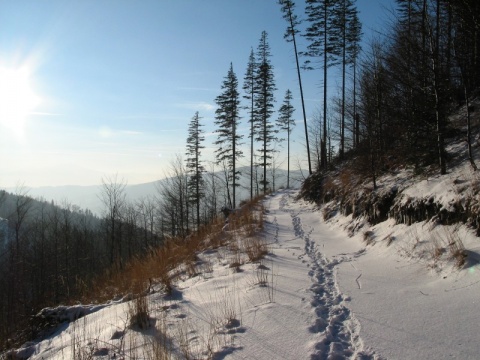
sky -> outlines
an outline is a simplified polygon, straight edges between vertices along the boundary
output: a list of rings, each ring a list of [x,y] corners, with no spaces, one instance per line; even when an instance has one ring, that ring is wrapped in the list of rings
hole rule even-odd
[[[221,92],[221,85],[231,62],[241,88],[251,48],[256,50],[263,29],[268,33],[277,88],[275,110],[280,107],[287,88],[293,92],[297,125],[292,134],[292,168],[299,162],[305,169],[304,131],[292,43],[284,42],[283,35],[287,25],[275,0],[92,0],[74,1],[0,0],[0,187],[30,186],[91,185],[100,184],[102,179],[116,175],[130,184],[151,182],[166,176],[173,160],[178,156],[184,156],[188,125],[197,110],[202,118],[206,139],[202,156],[205,161],[213,160],[215,99]],[[385,27],[395,0],[357,0],[366,40]],[[303,73],[307,117],[311,118],[321,105],[321,70]],[[338,92],[338,80],[330,80],[329,93]],[[302,17],[303,1],[297,1],[297,14]],[[248,126],[245,112],[241,128],[246,133]],[[249,154],[245,148],[245,156],[240,165],[248,165]],[[305,39],[299,39],[300,51],[307,44]],[[280,163],[285,156],[284,150],[279,156]]]

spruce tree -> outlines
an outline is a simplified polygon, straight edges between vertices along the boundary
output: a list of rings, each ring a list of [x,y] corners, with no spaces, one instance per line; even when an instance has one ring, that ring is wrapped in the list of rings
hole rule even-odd
[[[273,67],[270,60],[270,49],[267,38],[267,32],[263,30],[257,50],[257,65],[255,73],[255,124],[254,128],[255,132],[256,140],[261,142],[261,148],[259,151],[261,154],[261,160],[259,165],[263,167],[263,180],[262,178],[263,193],[265,194],[267,190],[267,168],[270,163],[273,151],[271,144],[274,139],[275,129],[270,119],[273,113],[274,101],[275,103],[274,92],[276,89],[274,79]]]
[[[192,117],[188,130],[187,147],[186,156],[187,154],[186,163],[187,172],[189,176],[187,184],[189,201],[196,209],[196,219],[197,229],[200,225],[200,207],[201,199],[205,196],[204,187],[204,180],[202,174],[205,171],[200,159],[201,151],[204,147],[202,144],[205,139],[200,121],[201,118],[198,111]]]
[[[255,117],[254,113],[255,107],[255,73],[256,65],[255,56],[252,48],[251,50],[244,79],[243,89],[245,93],[244,98],[249,101],[249,105],[246,107],[250,113],[250,117],[249,121],[250,125],[250,135],[249,133],[250,141],[250,199],[254,198],[253,197],[253,193],[254,163],[254,139],[255,135],[254,128]]]
[[[293,118],[294,107],[291,103],[292,99],[292,94],[290,90],[287,90],[284,99],[283,103],[279,110],[279,116],[277,120],[277,125],[280,130],[286,131],[287,135],[287,188],[289,188],[290,159],[290,135],[295,125],[295,122]]]
[[[233,70],[233,66],[231,62],[230,68],[222,84],[222,92],[215,100],[217,107],[215,119],[215,123],[218,127],[216,131],[218,135],[214,144],[218,146],[216,153],[216,160],[217,164],[226,163],[228,167],[228,171],[227,178],[228,182],[232,184],[232,195],[228,200],[230,207],[236,207],[236,187],[240,186],[237,182],[239,179],[240,171],[237,170],[236,163],[243,154],[239,147],[243,135],[238,134],[238,126],[240,118],[239,114],[240,106],[238,87],[238,80]]]

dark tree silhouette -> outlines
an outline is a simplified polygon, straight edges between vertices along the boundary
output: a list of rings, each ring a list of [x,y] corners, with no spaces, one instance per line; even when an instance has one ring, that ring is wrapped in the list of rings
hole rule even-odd
[[[233,70],[233,66],[231,63],[229,70],[222,84],[222,93],[215,100],[217,107],[215,119],[215,123],[217,127],[216,133],[218,134],[215,143],[218,147],[216,151],[216,156],[217,164],[226,162],[228,166],[228,179],[232,186],[232,195],[228,200],[230,207],[236,207],[236,188],[240,185],[237,183],[240,173],[237,169],[237,161],[243,154],[239,147],[241,139],[244,137],[238,133],[238,126],[240,118],[239,114],[240,106],[238,87],[238,80]]]

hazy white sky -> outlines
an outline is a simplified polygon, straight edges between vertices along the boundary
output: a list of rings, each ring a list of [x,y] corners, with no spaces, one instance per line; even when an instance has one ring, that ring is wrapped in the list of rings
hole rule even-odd
[[[287,88],[291,89],[295,98],[297,125],[293,135],[295,153],[305,159],[302,143],[303,128],[292,45],[282,40],[286,26],[276,0],[86,0],[78,1],[56,0],[0,0],[0,187],[11,187],[23,182],[26,186],[59,185],[86,185],[99,184],[103,176],[117,174],[132,184],[152,181],[163,178],[174,155],[184,153],[188,124],[195,111],[199,111],[207,133],[205,159],[212,155],[214,100],[219,94],[221,84],[232,62],[241,87],[251,47],[256,50],[263,29],[268,33],[278,90],[276,109],[280,106]],[[394,0],[358,0],[358,5],[366,37],[371,37],[371,29],[379,29],[388,16]],[[321,71],[312,71],[304,74],[307,115],[311,116],[321,104]],[[330,81],[330,93],[336,92],[338,82]],[[303,1],[298,0],[297,11],[301,17]],[[299,45],[302,49],[307,42],[299,38]],[[244,128],[248,127],[245,113]]]

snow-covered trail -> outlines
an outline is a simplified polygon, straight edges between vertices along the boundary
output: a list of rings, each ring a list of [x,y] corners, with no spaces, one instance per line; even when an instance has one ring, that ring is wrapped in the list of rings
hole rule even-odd
[[[424,359],[479,359],[480,345],[478,340],[480,315],[478,308],[480,301],[480,263],[473,261],[465,270],[452,269],[439,274],[429,271],[427,259],[414,259],[399,255],[408,244],[400,243],[386,246],[381,239],[392,233],[413,230],[403,225],[395,227],[393,221],[380,224],[374,229],[379,237],[379,244],[367,247],[360,234],[350,239],[337,222],[349,220],[339,217],[328,224],[323,221],[321,212],[311,204],[294,200],[295,192],[284,191],[268,198],[265,204],[268,211],[267,221],[277,240],[274,252],[281,255],[283,248],[310,264],[311,292],[311,305],[314,310],[315,322],[311,328],[319,334],[311,359],[349,358]]]
[[[336,275],[336,267],[340,262],[350,259],[346,254],[341,258],[328,259],[322,251],[326,242],[335,243],[339,236],[325,226],[321,226],[320,218],[321,214],[311,205],[301,202],[294,202],[296,192],[284,191],[276,195],[268,198],[265,203],[267,210],[267,231],[272,240],[273,252],[279,256],[286,256],[285,251],[307,265],[310,284],[307,290],[312,315],[310,320],[309,331],[316,335],[310,358],[315,359],[350,358],[370,359],[377,358],[372,352],[367,350],[360,337],[360,324],[348,307],[349,298],[342,294],[338,286]],[[357,253],[352,253],[352,257],[360,255]]]

